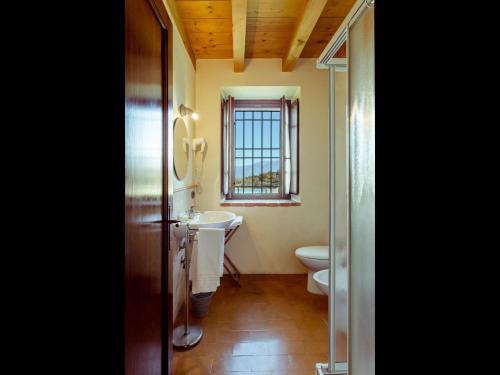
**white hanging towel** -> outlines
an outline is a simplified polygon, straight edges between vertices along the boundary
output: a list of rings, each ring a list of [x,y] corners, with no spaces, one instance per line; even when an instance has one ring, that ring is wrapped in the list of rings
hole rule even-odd
[[[243,217],[241,216],[237,216],[229,226],[229,229],[233,229],[240,225],[242,225],[243,221]]]
[[[198,241],[194,242],[192,251],[190,271],[190,280],[192,280],[192,294],[214,292],[220,284],[220,278],[223,273],[224,245],[225,228],[200,228],[198,231]]]

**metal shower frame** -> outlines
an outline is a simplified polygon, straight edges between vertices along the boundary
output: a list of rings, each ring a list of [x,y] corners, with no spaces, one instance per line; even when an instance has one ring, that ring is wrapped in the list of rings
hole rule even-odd
[[[316,363],[316,371],[318,375],[348,374],[348,362],[336,363],[335,352],[335,335],[336,331],[335,322],[335,272],[336,268],[335,217],[335,175],[334,171],[335,159],[335,84],[335,72],[340,71],[347,71],[348,65],[348,58],[333,58],[344,43],[346,43],[346,55],[349,56],[349,27],[355,22],[365,9],[375,7],[375,0],[357,0],[338,29],[317,60],[317,69],[329,69],[329,185],[329,282],[328,311],[329,343],[328,364]],[[349,240],[351,235],[348,235],[347,251],[347,261],[350,265],[349,253],[350,245]],[[349,141],[346,145],[347,162],[349,163]],[[348,311],[347,315],[349,328],[349,292],[347,298]],[[346,111],[346,123],[349,124],[349,111]],[[349,85],[347,85],[345,97],[349,97]],[[349,266],[348,268],[348,291],[350,286]],[[349,333],[347,339],[347,351],[349,348]],[[348,232],[350,221],[348,217]],[[350,186],[350,178],[347,182]],[[346,136],[350,137],[348,131]]]

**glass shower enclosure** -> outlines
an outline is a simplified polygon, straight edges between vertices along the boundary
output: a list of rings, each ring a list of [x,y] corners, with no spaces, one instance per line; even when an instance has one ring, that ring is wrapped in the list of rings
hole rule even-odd
[[[329,338],[329,363],[316,365],[318,375],[349,373],[356,375],[373,375],[375,371],[375,142],[374,11],[375,1],[358,0],[318,59],[318,66],[329,69],[330,92],[330,209]],[[337,58],[336,54],[345,48],[346,57]]]

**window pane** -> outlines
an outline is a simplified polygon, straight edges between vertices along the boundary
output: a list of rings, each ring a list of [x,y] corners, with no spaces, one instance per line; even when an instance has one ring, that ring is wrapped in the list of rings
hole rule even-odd
[[[271,171],[271,159],[267,158],[268,159],[263,159],[262,163],[263,165],[263,173],[266,174],[270,173]]]
[[[272,158],[272,162],[271,167],[272,172],[278,173],[280,169],[280,159],[278,158]]]
[[[236,158],[235,161],[234,173],[235,177],[235,185],[241,185],[242,181],[243,173],[243,159],[240,158]]]
[[[254,131],[254,148],[260,148],[262,143],[260,142],[262,141],[261,136],[261,121],[254,121],[253,129]]]
[[[238,158],[243,157],[243,150],[235,150],[235,157]]]
[[[272,157],[278,157],[279,159],[280,155],[280,150],[278,149],[273,149],[271,153],[272,153]]]
[[[272,112],[267,111],[263,112],[263,119],[271,119],[271,113]]]
[[[246,188],[246,186],[251,186],[252,168],[252,159],[245,158],[244,160],[243,184]]]
[[[243,128],[242,121],[236,121],[235,124],[235,147],[238,148],[242,148],[243,146]]]
[[[252,121],[244,121],[244,147],[247,148],[252,148],[252,125]]]
[[[280,120],[280,112],[272,112],[272,119],[275,120]]]
[[[271,150],[269,149],[264,150],[262,152],[262,156],[265,157],[271,157]]]
[[[235,111],[235,119],[238,120],[243,119],[243,112],[241,111]]]
[[[271,172],[271,166],[270,159],[264,160],[263,161],[263,169],[262,180],[262,184],[265,189],[262,191],[265,193],[270,193],[271,179],[272,179]]]
[[[279,169],[280,171],[280,160],[273,157],[272,162],[272,173],[271,171],[272,179],[272,191],[273,193],[277,193],[279,192],[280,180]]]
[[[252,149],[245,149],[244,152],[244,157],[249,158],[253,157],[252,156]]]
[[[252,111],[245,111],[244,114],[244,118],[247,119],[251,119],[253,118],[252,114],[253,115]]]
[[[260,187],[260,177],[262,169],[262,164],[260,158],[257,162],[257,160],[255,160],[253,166],[254,164],[254,173],[253,175],[259,180],[258,184]]]
[[[261,119],[262,117],[262,112],[258,111],[255,111],[253,115],[254,120],[257,119]]]
[[[280,146],[280,122],[278,121],[273,121],[272,124],[272,147],[275,148],[279,148]]]
[[[254,158],[258,158],[262,157],[262,150],[254,150],[253,153]]]
[[[271,146],[270,140],[271,134],[271,125],[270,121],[263,121],[263,142],[262,147],[265,148],[270,148]]]

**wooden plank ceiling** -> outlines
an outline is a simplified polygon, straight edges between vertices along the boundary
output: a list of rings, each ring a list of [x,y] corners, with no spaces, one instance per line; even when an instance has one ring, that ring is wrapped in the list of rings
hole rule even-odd
[[[175,21],[189,53],[192,51],[192,59],[234,59],[236,71],[242,71],[244,66],[244,58],[283,58],[283,71],[292,70],[297,58],[315,58],[319,56],[349,11],[356,0],[197,0],[166,0],[171,12],[177,16]],[[246,20],[244,15],[246,7]]]

